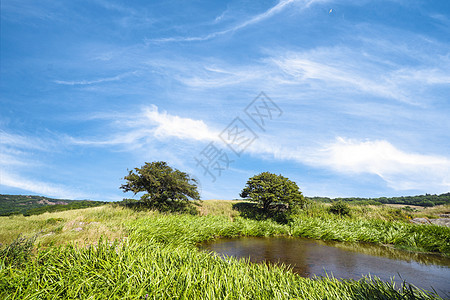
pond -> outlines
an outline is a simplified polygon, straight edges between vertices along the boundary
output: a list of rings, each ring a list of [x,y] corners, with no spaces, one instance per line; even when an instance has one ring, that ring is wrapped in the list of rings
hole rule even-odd
[[[412,253],[387,247],[365,244],[354,244],[334,242],[327,242],[300,238],[278,237],[265,238],[247,237],[236,239],[220,239],[200,245],[201,249],[215,252],[224,257],[229,256],[240,258],[249,258],[251,262],[260,262],[265,261],[275,263],[282,263],[291,267],[292,271],[306,277],[333,275],[335,278],[360,279],[362,275],[376,276],[385,281],[390,281],[392,277],[397,285],[401,285],[403,280],[420,288],[432,291],[434,289],[442,297],[450,297],[450,258],[443,257],[438,255]]]

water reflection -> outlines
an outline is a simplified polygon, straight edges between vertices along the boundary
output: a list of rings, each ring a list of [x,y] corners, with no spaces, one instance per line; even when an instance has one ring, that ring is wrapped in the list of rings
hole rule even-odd
[[[251,262],[259,262],[264,261],[289,265],[293,271],[305,277],[332,275],[338,278],[345,278],[360,279],[362,275],[369,275],[376,276],[385,281],[390,281],[393,276],[396,284],[401,284],[403,280],[416,286],[429,290],[435,289],[442,296],[448,296],[450,292],[450,259],[443,256],[412,253],[391,248],[367,244],[355,244],[319,241],[299,238],[274,237],[270,238],[252,238],[226,239],[221,239],[201,245],[202,249],[213,251],[221,255],[243,258],[249,258]]]
[[[361,253],[369,255],[376,256],[384,257],[397,260],[401,260],[409,262],[413,261],[428,265],[439,265],[443,266],[450,267],[450,258],[441,256],[443,255],[428,253],[418,253],[400,250],[387,245],[386,246],[382,246],[366,243],[347,243],[331,241],[317,241],[318,243],[339,248],[343,250]]]

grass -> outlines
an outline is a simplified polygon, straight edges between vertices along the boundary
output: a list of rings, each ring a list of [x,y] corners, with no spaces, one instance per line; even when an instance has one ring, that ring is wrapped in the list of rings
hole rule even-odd
[[[414,289],[395,290],[392,285],[377,281],[364,280],[356,281],[339,281],[335,279],[309,279],[300,277],[279,266],[270,266],[263,264],[251,264],[247,261],[230,258],[225,260],[187,247],[169,247],[156,242],[145,244],[135,244],[131,242],[118,246],[100,242],[96,247],[84,248],[69,247],[48,249],[39,253],[33,263],[27,265],[25,269],[0,268],[0,277],[9,279],[0,283],[0,295],[5,299],[35,299],[42,298],[75,299],[293,299],[432,299],[432,296]]]
[[[292,223],[284,225],[270,220],[260,221],[239,217],[239,212],[232,209],[233,201],[203,201],[199,216],[155,213],[143,211],[139,212],[119,207],[106,206],[25,217],[0,217],[0,243],[9,244],[22,232],[30,237],[39,232],[36,242],[37,248],[31,258],[19,266],[7,263],[5,256],[0,258],[0,299],[74,298],[91,299],[315,299],[431,299],[439,297],[408,286],[399,290],[392,284],[366,278],[358,281],[327,278],[304,279],[282,266],[269,266],[231,258],[225,259],[200,251],[195,247],[197,243],[220,237],[289,235],[328,240],[365,241],[380,244],[388,243],[420,250],[448,253],[450,229],[436,226],[425,226],[409,224],[404,220],[392,221],[389,211],[371,209],[367,211],[351,206],[352,217],[343,218],[327,213],[326,206],[314,204],[295,215]]]
[[[153,212],[138,212],[128,209],[106,205],[104,206],[84,209],[74,210],[36,215],[26,217],[19,215],[4,217],[0,217],[0,243],[5,244],[11,243],[19,234],[23,234],[27,236],[38,235],[36,243],[42,247],[63,245],[69,242],[75,243],[82,246],[96,243],[101,236],[109,240],[121,239],[127,235],[126,229],[124,225],[124,220],[129,220],[151,216]]]
[[[225,216],[231,219],[233,219],[238,216],[239,216],[239,212],[238,211],[233,209],[232,206],[233,203],[237,203],[237,201],[217,200],[205,200],[207,201],[202,201],[200,206],[199,207],[199,214],[203,216],[204,215]]]

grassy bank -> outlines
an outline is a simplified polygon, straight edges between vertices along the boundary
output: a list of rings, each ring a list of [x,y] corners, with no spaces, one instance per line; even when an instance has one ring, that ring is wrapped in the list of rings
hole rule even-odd
[[[225,260],[199,251],[193,248],[169,246],[154,242],[139,245],[131,241],[121,246],[99,243],[96,247],[84,248],[67,247],[63,248],[51,248],[38,254],[35,260],[23,269],[1,268],[0,275],[3,279],[0,288],[2,299],[30,299],[43,298],[80,299],[293,299],[430,299],[434,297],[419,291],[407,288],[402,291],[396,291],[391,285],[376,281],[340,281],[333,279],[310,279],[299,277],[282,267],[259,264],[251,264],[244,260],[229,259]]]
[[[317,203],[294,216],[291,224],[280,224],[270,220],[258,221],[239,217],[239,212],[233,208],[234,201],[204,201],[199,209],[202,216],[187,216],[163,215],[152,212],[136,212],[129,209],[107,206],[39,215],[27,217],[20,216],[0,217],[0,243],[6,244],[11,242],[21,233],[29,236],[39,233],[37,244],[43,246],[62,245],[69,241],[82,245],[94,244],[102,236],[110,240],[120,239],[128,235],[130,228],[150,228],[144,222],[152,222],[159,225],[153,228],[160,233],[151,235],[157,238],[161,233],[167,240],[192,238],[194,243],[220,236],[226,237],[287,235],[326,240],[354,242],[368,242],[378,244],[389,244],[415,251],[434,252],[450,255],[450,228],[431,225],[425,226],[408,223],[409,213],[387,207],[352,207],[351,217],[340,217],[327,212],[327,205]],[[168,230],[173,225],[178,231]],[[137,220],[137,224],[131,224],[131,220]],[[186,232],[194,232],[193,235]]]
[[[8,299],[62,298],[119,299],[150,299],[367,299],[426,299],[435,297],[415,289],[396,290],[391,284],[367,280],[353,281],[329,279],[311,279],[299,277],[283,267],[260,264],[251,264],[244,260],[230,259],[224,260],[198,250],[195,245],[200,242],[220,237],[289,235],[332,240],[365,241],[376,243],[390,243],[411,248],[448,253],[449,228],[415,225],[400,221],[386,221],[375,217],[364,220],[357,212],[347,219],[327,214],[325,207],[313,207],[296,215],[291,224],[280,224],[270,220],[260,221],[242,218],[232,206],[235,202],[205,201],[200,209],[202,216],[161,214],[153,212],[136,212],[125,208],[107,206],[27,217],[12,216],[0,218],[0,243],[8,243],[20,232],[30,235],[41,232],[36,241],[38,246],[30,260],[21,267],[14,266],[4,260],[0,261],[0,297]],[[105,240],[97,242],[102,235]]]

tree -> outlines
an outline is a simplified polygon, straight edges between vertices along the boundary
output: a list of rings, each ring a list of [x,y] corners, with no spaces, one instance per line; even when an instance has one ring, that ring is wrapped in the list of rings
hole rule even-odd
[[[172,168],[164,161],[147,163],[143,166],[130,171],[128,175],[123,178],[128,182],[120,187],[125,193],[130,191],[136,194],[142,192],[148,192],[140,197],[140,201],[144,206],[157,209],[163,211],[182,211],[192,207],[193,200],[200,200],[200,196],[197,190],[197,186],[198,182],[186,173]]]
[[[305,200],[296,183],[281,175],[277,175],[268,172],[264,172],[252,177],[247,181],[246,186],[242,191],[240,195],[242,198],[246,198],[252,201],[257,202],[264,212],[268,214],[271,209],[271,206],[278,204],[285,204],[286,208],[289,212],[295,205],[304,206]]]

